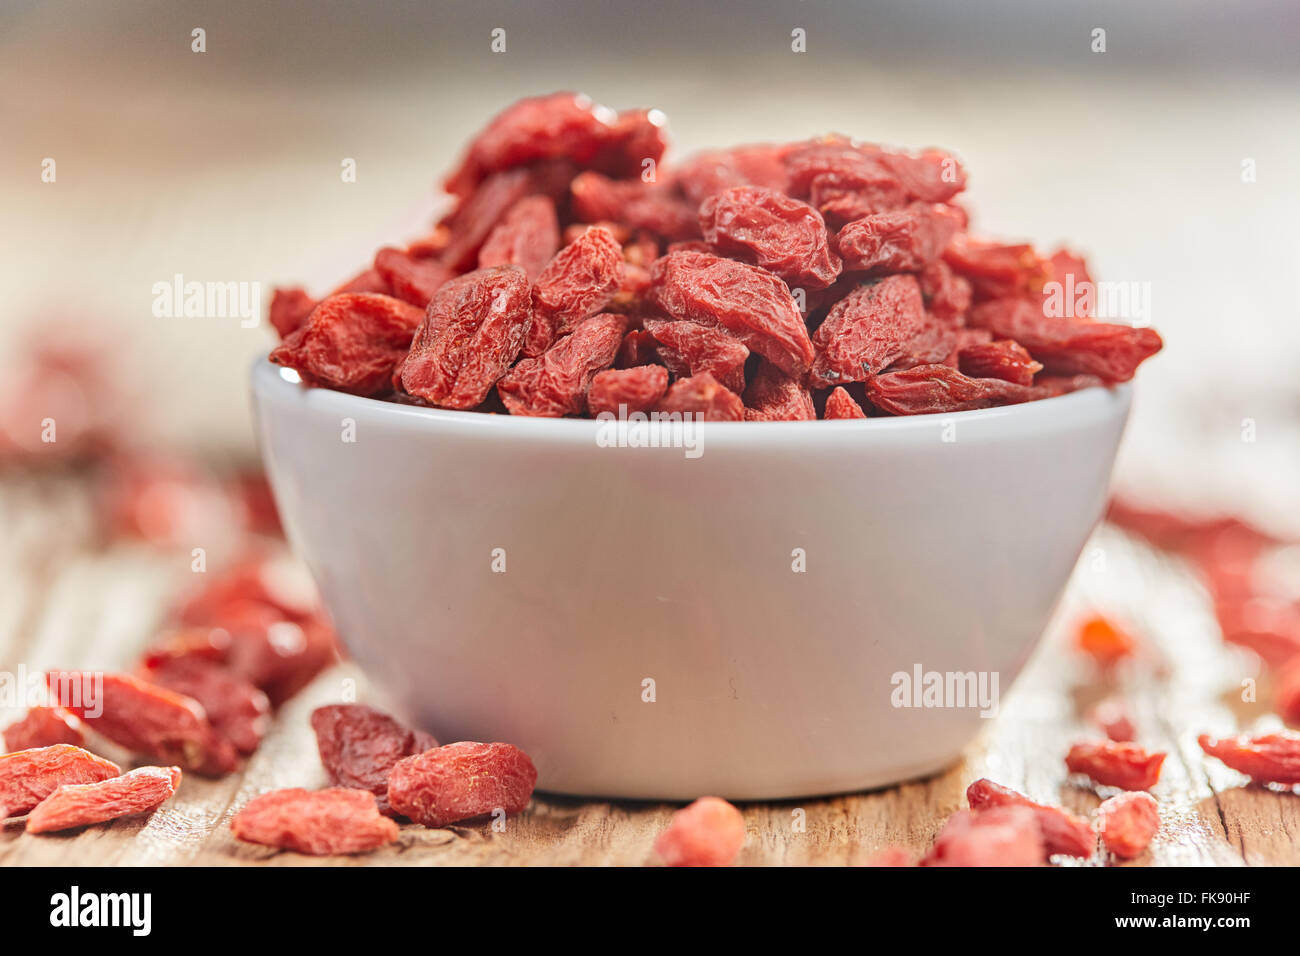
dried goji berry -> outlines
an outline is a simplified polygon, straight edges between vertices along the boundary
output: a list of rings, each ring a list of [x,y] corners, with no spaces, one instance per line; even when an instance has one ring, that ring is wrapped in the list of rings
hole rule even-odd
[[[652,269],[652,299],[673,318],[690,320],[723,329],[750,349],[766,358],[791,377],[801,377],[812,363],[814,352],[804,321],[787,286],[779,278],[754,266],[699,252],[673,252],[656,261]]]
[[[507,265],[477,270],[453,280],[442,287],[430,303],[427,314],[402,365],[401,380],[405,392],[446,408],[469,409],[479,405],[520,353],[532,321],[530,290],[526,274],[520,266]]]
[[[1032,390],[1034,399],[1039,399],[1055,397],[1083,389],[1104,386],[1105,382],[1097,376],[1091,375],[1082,375],[1062,376],[1039,373],[1035,378],[1035,382]]]
[[[118,765],[71,744],[58,744],[0,755],[0,818],[26,814],[62,785],[90,783],[118,776],[122,771]]]
[[[152,684],[196,700],[217,733],[231,743],[239,753],[247,755],[255,751],[269,728],[271,704],[265,693],[221,664],[195,656],[166,656],[152,655],[142,667],[142,677]]]
[[[920,289],[915,277],[908,275],[893,275],[874,283],[861,285],[835,304],[814,334],[812,340],[816,353],[811,372],[811,381],[816,385],[826,386],[864,381],[905,354],[925,328],[925,318]]]
[[[836,243],[845,271],[859,271],[870,274],[918,271],[937,259],[960,228],[959,221],[948,206],[917,204],[905,209],[874,214],[847,223],[837,234]]]
[[[1075,643],[1078,649],[1091,657],[1100,665],[1108,667],[1123,659],[1133,655],[1137,647],[1137,640],[1126,630],[1104,617],[1097,615],[1091,615],[1078,623],[1075,634]]]
[[[286,338],[304,324],[318,303],[301,287],[274,289],[268,312],[269,321],[282,340]]]
[[[916,155],[890,150],[879,150],[876,154],[881,162],[896,175],[906,188],[909,198],[930,203],[944,203],[965,189],[966,182],[965,171],[955,157],[941,150],[927,149]]]
[[[1016,791],[982,777],[967,788],[966,795],[970,808],[975,811],[984,811],[994,807],[1017,806],[1031,809],[1041,833],[1045,854],[1062,854],[1077,857],[1090,857],[1095,847],[1096,836],[1090,824],[1085,820],[1058,807],[1041,804]]]
[[[297,566],[255,555],[240,560],[218,571],[211,571],[203,574],[204,584],[186,595],[173,614],[182,626],[222,625],[228,618],[228,609],[252,603],[263,605],[284,619],[300,621],[315,617],[319,611],[316,593],[310,579],[303,576]]]
[[[150,767],[139,768],[98,782],[61,785],[32,810],[26,822],[26,832],[35,834],[65,830],[151,812],[176,793],[182,774],[179,767]]]
[[[25,717],[5,728],[3,736],[5,751],[10,752],[46,747],[59,744],[83,745],[84,739],[80,722],[76,717],[59,707],[36,706],[29,709]]]
[[[364,270],[331,291],[328,295],[351,294],[370,294],[393,295],[392,290],[385,279],[372,267]]]
[[[603,413],[622,416],[635,412],[645,412],[655,407],[664,394],[668,386],[668,370],[661,365],[645,365],[624,369],[612,369],[599,372],[593,377],[588,394],[588,409],[592,415],[598,416]]]
[[[752,144],[721,150],[713,150],[697,153],[685,159],[676,169],[676,182],[679,189],[693,205],[697,206],[710,196],[733,186],[754,185],[788,192],[789,182],[785,161],[789,146],[774,144]]]
[[[451,277],[452,273],[447,267],[430,258],[417,258],[398,248],[384,247],[377,252],[374,261],[374,270],[385,280],[393,296],[424,309],[440,286]]]
[[[1007,338],[980,344],[973,344],[962,347],[958,350],[959,369],[962,373],[975,378],[996,378],[1027,386],[1033,384],[1035,374],[1043,368],[1020,344]]]
[[[843,387],[836,387],[827,398],[822,417],[827,420],[836,419],[861,419],[867,417],[860,405],[855,401]]]
[[[524,356],[537,358],[561,336],[567,333],[583,320],[600,312],[612,299],[619,287],[622,265],[621,247],[609,230],[594,226],[556,254],[545,267],[534,284],[532,292],[533,320],[524,343]]]
[[[679,198],[669,184],[660,181],[644,182],[640,180],[613,180],[592,170],[575,176],[570,186],[573,213],[584,222],[614,222],[624,224],[631,229],[643,231],[670,241],[692,239],[700,235],[700,229],[695,207]]]
[[[314,855],[354,854],[369,851],[398,840],[399,830],[395,822],[379,814],[374,795],[364,790],[347,788],[332,788],[319,791],[291,788],[265,793],[248,802],[231,821],[231,831],[238,840]]]
[[[664,129],[665,117],[659,110],[636,109],[620,111],[609,126],[604,142],[592,162],[595,167],[617,178],[634,178],[643,176],[648,168],[647,159],[657,164],[667,148],[667,140]]]
[[[1034,397],[1030,388],[996,379],[972,379],[945,365],[922,365],[911,369],[874,376],[867,382],[867,395],[872,404],[890,414],[901,415],[963,411],[1024,402]]]
[[[745,385],[745,364],[750,354],[749,349],[723,330],[687,320],[670,320],[647,318],[644,322],[645,329],[658,344],[655,354],[675,377],[682,378],[705,372],[710,373],[725,387],[737,393],[743,392]]]
[[[816,419],[816,412],[811,393],[797,381],[790,378],[774,366],[764,360],[742,396],[746,407],[745,418],[752,421],[791,421]]]
[[[734,863],[745,843],[746,833],[743,814],[734,806],[719,797],[701,797],[673,815],[669,824],[656,838],[655,851],[667,866],[728,866]]]
[[[959,274],[967,278],[971,283],[976,301],[1040,292],[1050,273],[1050,265],[1038,255],[1032,246],[1025,244],[1009,244],[979,240],[965,235],[958,235],[952,239],[943,253],[945,261]]]
[[[959,811],[950,818],[938,835],[932,848],[920,862],[921,866],[977,867],[1013,867],[1042,865],[1047,854],[1036,812],[1026,806],[1008,805],[980,811]]]
[[[906,343],[904,353],[887,367],[886,372],[904,371],[927,365],[945,365],[956,370],[958,365],[957,356],[963,344],[971,344],[981,338],[991,341],[991,335],[983,330],[970,330],[954,325],[950,320],[943,320],[928,312],[924,314],[921,330]]]
[[[1275,677],[1273,694],[1274,708],[1284,721],[1290,724],[1300,724],[1300,654],[1279,668]]]
[[[626,334],[616,356],[614,368],[623,369],[659,363],[656,338],[649,332],[643,329],[633,329]]]
[[[1198,742],[1204,752],[1218,759],[1231,768],[1249,776],[1256,781],[1289,784],[1300,783],[1300,732],[1285,730],[1218,738],[1205,734],[1198,736]]]
[[[1145,792],[1129,791],[1112,797],[1102,802],[1098,809],[1098,825],[1103,842],[1107,849],[1121,858],[1130,859],[1139,855],[1146,849],[1159,826],[1159,814],[1156,800]]]
[[[944,322],[951,323],[966,315],[971,303],[971,285],[966,279],[958,275],[942,260],[935,260],[925,265],[917,274],[927,311]]]
[[[698,216],[703,237],[720,253],[745,260],[776,274],[790,285],[811,289],[825,288],[833,283],[841,270],[840,259],[830,248],[825,222],[819,212],[811,206],[775,190],[753,186],[740,186],[715,194],[701,205]]]
[[[546,196],[530,196],[516,202],[489,234],[478,254],[479,269],[502,265],[517,265],[523,268],[530,282],[535,280],[560,247],[559,225],[554,201]]]
[[[907,204],[908,192],[898,177],[875,155],[841,138],[830,137],[805,144],[786,153],[785,161],[790,180],[789,187],[792,195],[804,196],[831,221],[841,225],[849,221],[900,208]]]
[[[672,384],[654,410],[669,415],[691,415],[705,421],[744,421],[745,410],[742,398],[724,387],[709,372],[702,372],[696,375],[678,380]]]
[[[80,718],[87,726],[130,751],[169,764],[173,763],[206,775],[219,776],[234,770],[239,758],[233,746],[215,731],[198,701],[127,675],[53,671],[47,674],[47,683],[54,701]]]
[[[1157,783],[1166,754],[1162,752],[1149,753],[1136,743],[1106,740],[1093,742],[1082,742],[1071,746],[1065,761],[1070,772],[1085,774],[1097,783],[1127,790],[1148,790]]]
[[[389,388],[394,366],[404,357],[414,335],[424,317],[423,310],[393,297],[375,294],[341,294],[328,297],[315,308],[306,324],[290,335],[270,356],[271,361],[297,370],[306,384],[326,386],[360,395],[373,395]]]
[[[313,711],[310,718],[322,764],[332,785],[367,790],[374,794],[381,813],[391,814],[387,799],[388,774],[397,760],[438,747],[437,740],[427,733],[409,729],[390,716],[374,708],[358,704],[322,706]]]
[[[1126,705],[1118,698],[1112,697],[1101,700],[1091,711],[1091,719],[1105,732],[1108,739],[1119,742],[1130,742],[1136,740],[1136,730]]]
[[[1300,655],[1300,605],[1291,601],[1252,596],[1242,598],[1220,598],[1214,603],[1223,638],[1226,642],[1249,649],[1271,666],[1281,666]]]
[[[398,761],[389,773],[388,798],[393,810],[425,826],[440,827],[500,810],[508,814],[518,813],[527,807],[537,779],[536,769],[526,754],[512,745],[501,743],[460,742],[442,746]]]
[[[581,321],[571,334],[559,340],[540,357],[523,359],[497,383],[497,391],[511,415],[555,417],[580,414],[586,407],[588,391],[594,374],[611,366],[627,329],[628,321],[623,315],[603,313]]]

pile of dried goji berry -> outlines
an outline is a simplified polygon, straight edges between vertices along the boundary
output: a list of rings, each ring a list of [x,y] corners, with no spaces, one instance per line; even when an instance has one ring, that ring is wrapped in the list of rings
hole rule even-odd
[[[1093,320],[1086,295],[1060,316],[1047,302],[1092,283],[1082,260],[1063,250],[1044,257],[1030,246],[975,238],[955,197],[965,188],[966,173],[955,157],[935,149],[911,154],[838,137],[705,152],[673,165],[661,162],[667,145],[660,113],[641,110],[615,113],[578,95],[564,93],[519,101],[500,114],[475,138],[444,186],[456,202],[431,233],[401,247],[382,247],[369,266],[319,301],[300,288],[277,290],[269,318],[283,339],[270,359],[297,372],[307,385],[440,408],[554,417],[644,412],[693,413],[715,420],[788,420],[950,412],[1023,402],[1127,380],[1163,343],[1154,330]]]

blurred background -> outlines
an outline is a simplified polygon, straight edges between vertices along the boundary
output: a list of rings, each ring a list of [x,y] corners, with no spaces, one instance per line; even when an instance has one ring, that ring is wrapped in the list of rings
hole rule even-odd
[[[932,2],[470,2],[67,2],[7,0],[0,9],[0,194],[4,296],[0,327],[6,419],[20,431],[36,427],[16,384],[31,370],[31,336],[84,348],[111,365],[125,395],[85,388],[76,400],[95,414],[121,403],[133,443],[210,457],[253,458],[246,387],[248,367],[274,340],[265,322],[248,329],[237,319],[154,316],[155,282],[262,282],[264,310],[273,284],[305,284],[317,294],[358,270],[380,243],[416,236],[442,203],[435,184],[473,132],[513,99],[560,89],[579,89],[614,108],[657,107],[666,112],[678,155],[703,147],[839,132],[901,146],[945,146],[963,158],[971,178],[966,200],[981,231],[1047,246],[1062,242],[1087,255],[1097,278],[1151,283],[1151,320],[1168,345],[1138,376],[1137,405],[1118,471],[1120,486],[1161,503],[1231,509],[1300,533],[1300,231],[1300,57],[1300,8],[1293,2],[1178,0],[1076,4]],[[356,160],[356,182],[340,179],[344,160]],[[795,29],[806,31],[806,53],[791,50]],[[496,28],[505,30],[505,53],[490,50]],[[193,52],[195,29],[202,29],[205,52]]]

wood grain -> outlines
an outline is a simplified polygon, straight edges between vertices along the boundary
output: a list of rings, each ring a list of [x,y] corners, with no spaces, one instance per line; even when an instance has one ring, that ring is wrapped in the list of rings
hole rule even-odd
[[[1133,708],[1143,744],[1170,753],[1155,794],[1161,803],[1162,828],[1150,849],[1132,866],[1300,864],[1300,794],[1259,787],[1201,755],[1194,735],[1269,720],[1266,693],[1256,702],[1241,700],[1241,682],[1259,678],[1251,656],[1222,646],[1199,585],[1184,567],[1102,527],[1086,550],[1052,628],[986,728],[958,765],[935,777],[869,793],[743,806],[749,834],[741,865],[857,865],[892,843],[923,853],[950,813],[965,806],[964,786],[984,775],[1038,798],[1087,814],[1100,802],[1096,792],[1068,778],[1061,758],[1072,741],[1095,733],[1086,720],[1086,709],[1107,693],[1121,693]],[[307,717],[312,707],[338,699],[343,680],[357,680],[367,700],[364,678],[347,664],[329,671],[279,712],[271,733],[241,773],[216,782],[187,776],[177,797],[148,818],[121,821],[66,835],[28,836],[15,821],[0,828],[0,865],[640,865],[654,862],[652,843],[674,808],[666,804],[612,803],[539,794],[530,809],[494,833],[489,824],[433,830],[405,825],[399,843],[364,857],[319,859],[240,844],[228,833],[229,818],[249,798],[274,787],[324,785]],[[189,559],[136,545],[96,546],[88,485],[74,475],[11,477],[0,483],[0,513],[6,533],[0,547],[0,669],[125,665],[154,632],[166,601],[186,579]],[[1133,620],[1144,639],[1141,661],[1116,677],[1102,677],[1068,647],[1069,622],[1091,605]],[[1070,865],[1102,865],[1101,853]],[[0,725],[21,715],[0,710]]]

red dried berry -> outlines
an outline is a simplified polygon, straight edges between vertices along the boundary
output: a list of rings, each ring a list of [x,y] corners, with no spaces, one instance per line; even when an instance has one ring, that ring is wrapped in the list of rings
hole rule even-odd
[[[692,205],[697,206],[709,197],[730,187],[748,185],[760,186],[788,192],[789,180],[785,165],[785,156],[789,149],[787,145],[769,144],[752,144],[727,149],[701,152],[687,158],[676,167],[676,184]]]
[[[984,811],[995,807],[1014,806],[1025,807],[1032,811],[1039,828],[1045,852],[1044,860],[1053,853],[1085,858],[1091,856],[1096,844],[1096,835],[1087,821],[1058,807],[1037,803],[1021,793],[982,777],[967,788],[966,794],[969,806],[974,811]]]
[[[668,241],[693,239],[699,235],[699,223],[695,207],[679,198],[668,183],[644,182],[640,180],[616,181],[591,170],[577,175],[569,186],[573,213],[583,222],[618,223],[630,229],[649,233]]]
[[[911,369],[874,376],[867,383],[867,395],[872,404],[890,414],[901,415],[934,413],[949,413],[1024,402],[1034,397],[1031,389],[996,379],[972,379],[945,365],[922,365]]]
[[[668,369],[658,365],[646,365],[625,369],[611,369],[600,372],[593,377],[588,394],[588,410],[594,416],[609,414],[622,417],[635,412],[646,412],[655,407],[664,394],[668,386]]]
[[[1050,272],[1050,265],[1038,256],[1032,246],[1025,244],[1008,244],[978,240],[965,235],[958,235],[949,243],[943,254],[948,265],[971,282],[973,294],[977,301],[1039,293]]]
[[[1093,614],[1080,621],[1075,632],[1075,643],[1078,649],[1090,656],[1101,667],[1111,667],[1119,661],[1132,656],[1138,647],[1138,641],[1127,630],[1104,617]]]
[[[1127,708],[1122,700],[1113,697],[1104,699],[1092,709],[1091,718],[1105,733],[1108,739],[1118,742],[1133,742],[1136,738],[1136,730]]]
[[[1041,865],[1047,854],[1036,812],[1030,808],[1017,805],[1007,805],[980,811],[960,811],[952,816],[938,835],[932,848],[920,862],[921,866],[977,867],[1016,867]]]
[[[615,368],[623,369],[655,364],[659,364],[657,342],[651,333],[642,329],[633,329],[626,334],[615,358]]]
[[[1098,825],[1103,842],[1107,849],[1119,857],[1129,859],[1136,857],[1145,850],[1159,827],[1159,815],[1156,800],[1146,792],[1129,791],[1112,797],[1102,802],[1098,809]]]
[[[961,346],[981,340],[991,340],[991,335],[983,330],[971,330],[960,327],[947,320],[942,320],[927,311],[924,317],[921,331],[906,343],[904,354],[885,369],[889,372],[910,370],[925,365],[945,365],[955,370],[958,364],[957,357]]]
[[[536,769],[526,754],[514,746],[502,743],[459,742],[442,746],[402,760],[395,764],[389,775],[388,797],[393,810],[425,826],[440,827],[500,810],[508,814],[519,813],[527,807],[537,779]]]
[[[855,401],[843,387],[836,387],[827,398],[822,418],[826,420],[841,419],[862,419],[867,417],[860,405]]]
[[[381,813],[390,814],[387,795],[388,774],[398,760],[438,747],[437,741],[430,734],[409,729],[390,716],[374,708],[358,704],[321,706],[312,712],[310,720],[316,738],[321,761],[332,785],[366,790],[374,794]]]
[[[672,815],[669,825],[656,837],[655,850],[667,866],[715,867],[732,865],[740,853],[746,838],[745,822],[741,812],[733,805],[718,797],[702,797]]]
[[[908,201],[907,190],[897,176],[875,155],[844,140],[833,137],[814,141],[789,152],[785,159],[790,178],[790,194],[805,197],[831,221],[840,224],[872,215],[902,208]]]
[[[1296,656],[1280,668],[1275,677],[1273,697],[1275,711],[1289,724],[1300,724],[1300,656]]]
[[[370,294],[393,295],[392,289],[381,275],[373,267],[365,270],[340,285],[329,293],[329,296],[343,294]]]
[[[269,728],[271,704],[265,693],[221,664],[195,656],[167,656],[153,655],[146,661],[141,676],[154,685],[194,699],[199,703],[217,734],[229,741],[240,754],[248,755],[255,751]]]
[[[62,785],[31,811],[26,823],[26,832],[35,834],[65,830],[151,812],[176,793],[182,774],[179,767],[151,767],[139,768],[118,776],[92,783]]]
[[[695,416],[701,421],[744,421],[745,410],[742,398],[723,386],[707,371],[697,375],[681,379],[673,383],[654,411],[667,415]]]
[[[744,419],[752,421],[783,421],[816,420],[816,412],[811,393],[797,381],[788,377],[769,363],[763,362],[742,397],[746,407]]]
[[[699,209],[699,224],[704,238],[721,254],[743,259],[776,274],[793,287],[820,289],[831,285],[841,271],[840,259],[830,248],[825,222],[819,212],[808,204],[763,187],[742,186],[729,189],[708,198]]]
[[[304,324],[318,303],[301,287],[274,289],[268,312],[268,319],[282,341]]]
[[[247,803],[231,821],[231,831],[238,840],[314,855],[352,854],[370,851],[399,839],[399,829],[395,823],[379,813],[373,794],[360,789],[334,788],[318,791],[290,788],[265,793]]]
[[[1224,641],[1250,650],[1271,666],[1279,667],[1300,656],[1300,604],[1288,601],[1252,595],[1240,598],[1219,597],[1214,604]],[[1223,583],[1221,579],[1214,583],[1222,589]]]
[[[233,746],[216,732],[196,700],[126,675],[52,671],[46,675],[52,699],[60,706],[78,716],[87,726],[130,751],[167,764],[173,763],[205,775],[218,776],[231,772],[238,764],[238,756]]]
[[[964,278],[957,275],[943,260],[936,260],[923,267],[917,275],[927,310],[934,317],[946,323],[953,323],[965,316],[970,307],[972,294],[970,283]]]
[[[0,818],[25,815],[62,785],[91,783],[118,776],[121,772],[120,767],[79,747],[67,744],[58,744],[46,747],[18,751],[0,756]]]
[[[622,266],[621,246],[609,231],[600,227],[592,227],[563,249],[546,265],[533,287],[533,323],[524,342],[524,356],[537,358],[560,337],[572,330],[579,322],[600,312],[611,300],[619,288]]]
[[[1008,338],[987,343],[968,345],[960,348],[958,354],[960,372],[974,378],[995,378],[1026,386],[1033,384],[1035,374],[1043,368],[1020,344]]]
[[[690,320],[722,329],[792,377],[801,377],[811,365],[814,354],[804,321],[787,286],[780,279],[757,267],[699,252],[674,252],[656,261],[652,269],[651,299],[673,318]]]
[[[1231,768],[1249,776],[1256,781],[1289,784],[1300,783],[1300,732],[1284,730],[1220,738],[1202,733],[1197,741],[1205,753],[1218,759]]]
[[[751,354],[747,347],[720,329],[685,320],[670,320],[647,318],[644,322],[645,329],[657,343],[656,355],[675,377],[682,378],[706,372],[712,375],[725,387],[737,393],[743,392],[745,385],[745,364]]]
[[[876,154],[881,162],[897,176],[904,186],[910,198],[929,203],[945,203],[965,189],[966,180],[965,172],[960,163],[950,154],[940,150],[928,149],[916,155],[893,151],[881,150]]]
[[[376,394],[390,389],[393,369],[404,357],[424,316],[423,310],[395,298],[376,294],[341,294],[328,297],[316,307],[307,323],[270,353],[271,361],[297,370],[307,384],[324,386],[364,396]]]
[[[1084,774],[1099,784],[1118,787],[1127,790],[1148,790],[1157,783],[1166,754],[1162,752],[1149,753],[1136,743],[1105,741],[1079,743],[1072,746],[1066,757],[1066,765],[1070,772]]]
[[[925,329],[925,318],[920,289],[914,276],[896,275],[884,278],[878,282],[859,286],[834,305],[811,339],[816,351],[810,378],[815,387],[865,381],[906,354]]]
[[[426,307],[435,293],[452,275],[451,269],[432,259],[415,257],[403,250],[385,246],[377,252],[374,261],[374,270],[387,283],[392,295],[422,309]]]
[[[1108,383],[1129,381],[1140,363],[1160,351],[1163,344],[1159,334],[1152,329],[1088,321],[1045,317],[1031,302],[1020,299],[999,299],[972,308],[968,320],[972,326],[989,329],[996,337],[1015,339],[1050,373],[1059,375],[1090,374],[1098,376]]]
[[[523,268],[530,282],[535,281],[560,247],[559,225],[554,201],[545,196],[530,196],[515,203],[488,236],[478,254],[479,269],[502,265],[517,265]]]
[[[449,282],[436,294],[402,366],[401,379],[404,391],[437,406],[470,410],[481,403],[519,355],[533,319],[528,279],[522,267],[509,265],[477,270]]]
[[[643,176],[651,166],[647,161],[657,165],[667,148],[667,140],[664,129],[665,117],[659,110],[636,109],[619,112],[610,125],[603,145],[592,162],[595,167],[616,178],[637,178]]]
[[[3,733],[5,752],[11,752],[46,747],[58,744],[81,746],[84,742],[80,721],[73,715],[59,707],[37,706],[29,709],[24,718],[8,726]]]
[[[627,329],[628,321],[625,316],[605,312],[581,321],[571,334],[561,339],[540,357],[523,359],[498,382],[497,391],[510,414],[551,417],[581,414],[586,407],[588,390],[596,373],[611,366]]]
[[[836,243],[845,271],[858,271],[871,274],[920,271],[938,258],[960,228],[960,223],[951,209],[945,206],[917,204],[902,210],[879,213],[848,222],[837,234]]]

